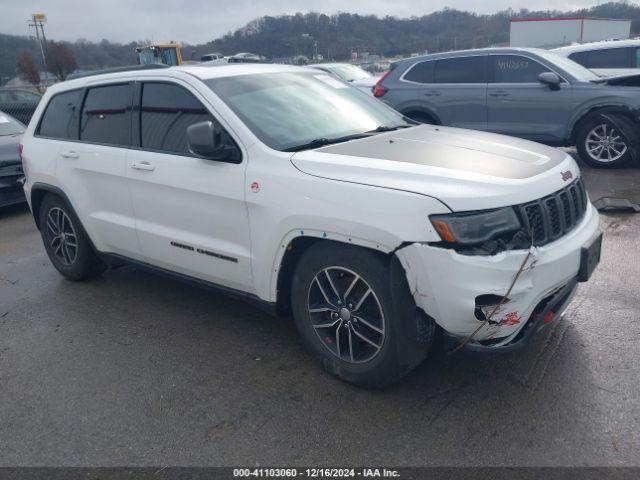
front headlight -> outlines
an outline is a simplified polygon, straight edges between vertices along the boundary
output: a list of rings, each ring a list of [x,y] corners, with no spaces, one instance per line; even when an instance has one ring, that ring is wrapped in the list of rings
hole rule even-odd
[[[432,215],[429,218],[435,229],[444,242],[453,244],[466,245],[478,245],[490,240],[521,229],[521,225],[514,209],[509,207],[492,210]]]

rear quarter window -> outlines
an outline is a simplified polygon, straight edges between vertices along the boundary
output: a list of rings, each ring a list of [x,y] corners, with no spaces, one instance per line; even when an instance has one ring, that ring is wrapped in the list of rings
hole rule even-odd
[[[419,83],[432,83],[434,79],[435,61],[422,61],[424,62],[419,62],[413,65],[403,77],[405,80],[414,82]]]
[[[79,105],[81,100],[82,90],[73,90],[54,95],[50,100],[44,112],[38,128],[37,135],[50,138],[78,140],[78,121],[79,117],[78,113]]]
[[[588,57],[588,52],[577,52],[569,55],[568,58],[588,68],[588,60],[587,55]]]

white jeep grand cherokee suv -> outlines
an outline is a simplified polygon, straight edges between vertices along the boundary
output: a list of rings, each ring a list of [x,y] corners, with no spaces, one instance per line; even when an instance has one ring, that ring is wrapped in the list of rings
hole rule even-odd
[[[363,386],[382,386],[399,378],[425,358],[438,324],[447,337],[475,350],[500,351],[520,346],[536,331],[561,315],[580,281],[586,281],[599,259],[600,237],[597,212],[589,203],[577,165],[566,153],[531,142],[493,134],[412,123],[389,107],[331,76],[306,68],[258,64],[140,69],[74,79],[49,88],[23,138],[22,154],[26,175],[25,191],[52,264],[68,279],[80,280],[102,272],[107,266],[126,262],[210,286],[257,301],[279,315],[292,313],[302,338],[326,369],[345,380]]]

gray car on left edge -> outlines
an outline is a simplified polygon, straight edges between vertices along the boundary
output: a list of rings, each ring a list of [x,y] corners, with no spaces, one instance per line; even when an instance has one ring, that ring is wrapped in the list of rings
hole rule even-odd
[[[21,158],[20,157],[20,141],[24,132],[26,127],[15,119],[0,110],[0,207],[26,202],[23,189],[24,176]]]
[[[581,158],[587,163],[597,167],[619,166],[630,163],[639,154],[640,88],[640,75],[630,75],[602,78],[573,61],[548,51],[536,49],[493,48],[434,54],[402,60],[392,64],[390,71],[380,79],[373,90],[374,95],[415,121],[502,133],[557,146],[576,146]]]

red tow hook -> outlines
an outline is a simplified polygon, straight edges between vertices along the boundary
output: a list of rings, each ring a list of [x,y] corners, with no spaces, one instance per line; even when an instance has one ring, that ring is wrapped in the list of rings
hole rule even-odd
[[[555,313],[553,311],[549,311],[545,316],[543,319],[543,323],[546,324],[547,324],[553,321],[555,317]]]

